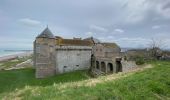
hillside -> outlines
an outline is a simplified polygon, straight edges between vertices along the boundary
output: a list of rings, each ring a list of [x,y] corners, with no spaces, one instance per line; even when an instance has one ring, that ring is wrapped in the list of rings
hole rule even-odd
[[[106,100],[110,99],[110,100],[114,99],[119,100],[143,100],[148,99],[152,100],[159,99],[170,99],[170,62],[160,62],[152,62],[151,65],[143,67],[128,73],[121,73],[98,77],[99,78],[90,78],[87,73],[87,71],[77,71],[56,76],[44,79],[34,79],[34,69],[25,69],[5,71],[0,71],[0,98],[7,100],[15,99],[18,100],[22,99],[35,100],[49,99],[52,100]]]

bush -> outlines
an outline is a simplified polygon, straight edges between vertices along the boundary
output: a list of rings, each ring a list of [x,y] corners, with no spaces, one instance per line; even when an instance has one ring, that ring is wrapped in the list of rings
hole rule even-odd
[[[144,58],[140,57],[137,57],[139,58],[135,58],[137,59],[135,60],[137,65],[143,65],[145,62]]]

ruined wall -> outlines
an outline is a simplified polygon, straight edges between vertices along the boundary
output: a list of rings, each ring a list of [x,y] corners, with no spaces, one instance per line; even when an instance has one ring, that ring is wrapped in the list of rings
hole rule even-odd
[[[114,58],[112,57],[116,58],[114,57],[120,57],[120,49],[115,47],[116,48],[105,48],[105,57]]]
[[[104,57],[105,55],[105,51],[103,50],[105,50],[103,45],[101,44],[95,44],[97,45],[93,46],[93,51],[92,51],[95,57]]]
[[[84,46],[56,46],[56,73],[62,73],[71,71],[76,70],[88,69],[90,67],[91,63],[91,53],[92,47]]]
[[[135,62],[136,61],[121,61],[122,65],[122,71],[125,72],[132,70],[136,68],[137,68],[137,66]]]
[[[101,44],[95,44],[97,45],[93,46],[93,53],[95,57],[107,57],[105,58],[109,57],[107,58],[119,57],[120,55],[120,48],[116,47],[106,47]]]

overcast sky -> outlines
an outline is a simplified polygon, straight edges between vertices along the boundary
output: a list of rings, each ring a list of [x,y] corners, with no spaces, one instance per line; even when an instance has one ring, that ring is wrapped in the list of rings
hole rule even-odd
[[[166,44],[165,48],[170,48],[170,0],[0,0],[0,49],[32,49],[32,45],[35,38],[40,33],[45,29],[47,25],[54,35],[59,36],[66,38],[70,38],[77,37],[86,38],[92,36],[101,40],[105,42],[115,42],[122,47],[146,47],[148,44],[151,38],[162,39]]]

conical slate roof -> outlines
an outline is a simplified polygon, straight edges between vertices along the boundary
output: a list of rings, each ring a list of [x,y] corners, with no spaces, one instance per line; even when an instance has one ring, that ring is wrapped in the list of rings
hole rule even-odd
[[[41,34],[36,37],[39,38],[55,38],[55,37],[49,29],[48,26]]]

